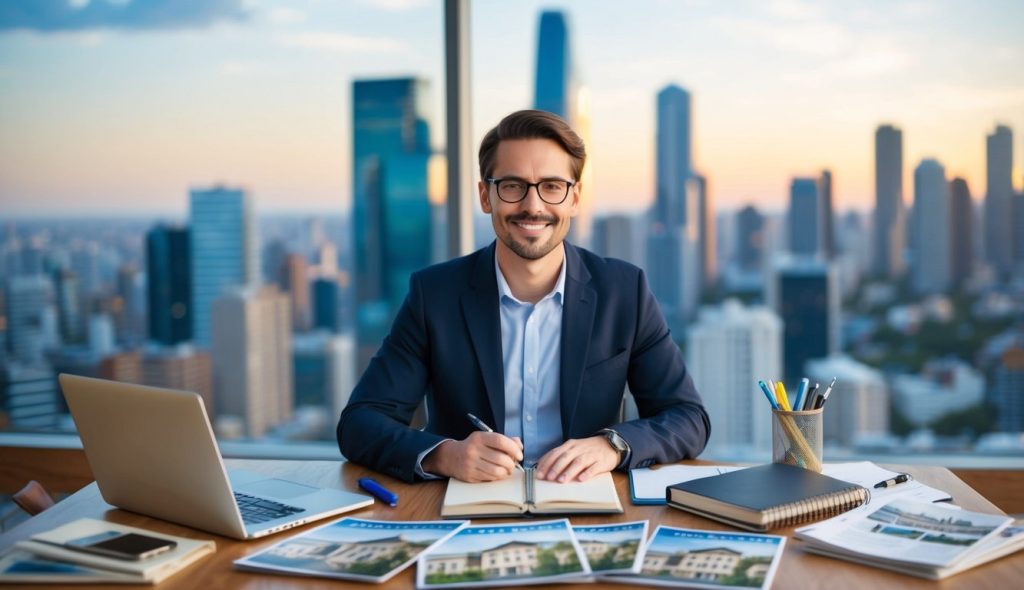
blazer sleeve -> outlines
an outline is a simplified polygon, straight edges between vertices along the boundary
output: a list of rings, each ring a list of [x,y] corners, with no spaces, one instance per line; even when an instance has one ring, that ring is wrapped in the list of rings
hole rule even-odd
[[[710,422],[700,396],[686,367],[680,349],[673,340],[661,310],[648,286],[644,272],[640,271],[637,282],[637,331],[628,369],[627,380],[638,407],[639,419],[613,426],[631,447],[630,459],[624,468],[644,467],[656,463],[671,463],[684,459],[697,457],[704,449],[710,436]]]
[[[408,294],[395,318],[390,332],[362,375],[340,417],[337,428],[337,437],[340,451],[347,459],[409,482],[416,480],[415,465],[419,454],[444,440],[442,436],[409,428],[414,413],[424,399],[428,385],[429,347],[424,310],[423,290],[417,275],[413,273]]]

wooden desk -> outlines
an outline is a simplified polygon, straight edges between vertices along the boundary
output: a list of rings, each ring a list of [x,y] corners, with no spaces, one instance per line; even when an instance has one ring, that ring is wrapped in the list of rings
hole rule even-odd
[[[233,569],[231,562],[294,534],[324,524],[326,520],[255,541],[241,542],[113,508],[102,501],[94,482],[42,514],[31,519],[0,537],[0,551],[29,536],[81,517],[92,517],[193,538],[216,539],[217,552],[160,585],[160,589],[227,588],[235,589],[374,587],[366,584],[242,572]],[[932,582],[851,563],[807,554],[791,539],[787,544],[773,587],[778,589],[805,588],[825,588],[832,590],[874,588],[987,588],[1000,589],[1016,587],[1024,576],[1024,552],[938,582]],[[227,460],[228,467],[249,469],[322,486],[337,486],[357,491],[356,479],[370,474],[400,496],[399,507],[390,508],[377,502],[374,506],[347,514],[362,518],[386,520],[437,520],[445,488],[445,482],[431,482],[409,485],[350,463],[322,461],[269,461]],[[629,501],[628,477],[617,473],[614,478],[625,509],[625,514],[609,516],[572,516],[573,524],[590,524],[650,519],[652,533],[658,524],[710,530],[736,530],[721,524],[665,506],[634,506]],[[935,467],[887,466],[895,470],[911,472],[919,481],[951,493],[956,503],[967,509],[1001,514],[997,508],[946,469]],[[386,588],[413,588],[415,583],[414,565],[387,583]],[[620,584],[580,584],[575,586],[560,584],[551,588],[623,588]],[[790,535],[793,529],[780,529],[772,533]],[[509,519],[493,519],[495,523]]]

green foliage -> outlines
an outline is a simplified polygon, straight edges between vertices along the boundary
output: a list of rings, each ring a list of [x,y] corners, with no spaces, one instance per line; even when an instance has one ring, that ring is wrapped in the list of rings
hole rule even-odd
[[[933,421],[930,426],[936,434],[947,436],[954,436],[965,434],[973,438],[983,433],[988,432],[993,428],[996,416],[992,408],[986,404],[982,403],[962,410],[948,413]]]
[[[440,573],[430,574],[425,577],[426,584],[442,584],[481,581],[485,578],[481,569],[471,569],[459,574],[452,574]]]

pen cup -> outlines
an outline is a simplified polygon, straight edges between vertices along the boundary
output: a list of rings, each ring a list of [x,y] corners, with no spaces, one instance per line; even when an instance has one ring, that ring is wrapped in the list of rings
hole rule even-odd
[[[772,463],[782,463],[797,466],[817,472],[822,471],[823,423],[823,409],[804,411],[792,411],[772,410]]]

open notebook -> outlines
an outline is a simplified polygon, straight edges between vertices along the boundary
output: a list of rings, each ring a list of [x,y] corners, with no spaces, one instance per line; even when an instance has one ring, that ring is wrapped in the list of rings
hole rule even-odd
[[[535,479],[533,468],[526,468],[524,472],[516,469],[509,478],[495,482],[467,483],[453,478],[449,480],[441,512],[443,518],[515,516],[528,513],[540,514],[587,513],[622,513],[623,509],[617,494],[611,473],[604,473],[585,482],[559,483]]]

